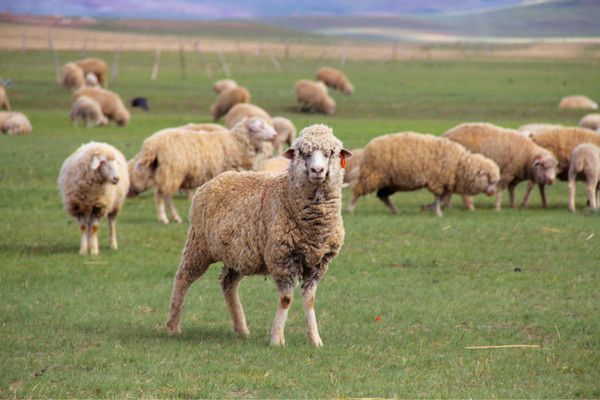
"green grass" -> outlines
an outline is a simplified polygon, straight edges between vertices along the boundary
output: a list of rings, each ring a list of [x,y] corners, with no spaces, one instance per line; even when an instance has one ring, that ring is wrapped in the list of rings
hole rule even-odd
[[[235,336],[220,292],[217,265],[192,286],[188,296],[181,337],[169,337],[164,327],[173,278],[186,235],[187,224],[163,226],[156,221],[152,192],[127,201],[118,222],[120,250],[109,251],[105,221],[100,229],[101,255],[96,258],[78,256],[78,226],[63,212],[55,182],[62,161],[84,141],[110,141],[129,157],[136,153],[145,137],[162,128],[191,121],[207,121],[207,108],[214,99],[199,60],[188,59],[188,79],[181,79],[177,54],[164,53],[158,81],[149,81],[152,53],[122,53],[119,80],[109,85],[126,99],[140,95],[149,97],[151,113],[134,110],[131,123],[125,128],[74,129],[67,118],[71,94],[54,84],[50,53],[43,52],[4,52],[0,59],[0,72],[14,82],[9,92],[13,108],[28,113],[35,130],[30,136],[0,138],[0,397],[217,397],[319,398],[372,396],[395,397],[600,398],[599,215],[582,210],[586,200],[582,185],[578,189],[578,213],[567,212],[566,184],[559,183],[549,189],[550,210],[542,210],[536,194],[529,210],[492,211],[490,198],[477,197],[475,213],[465,212],[457,199],[442,219],[419,211],[419,205],[432,200],[428,192],[399,193],[392,198],[402,212],[392,217],[373,195],[362,198],[353,217],[345,214],[346,244],[318,289],[317,314],[325,348],[317,350],[307,345],[301,302],[294,301],[286,331],[287,347],[274,349],[268,346],[270,325],[278,301],[272,280],[252,276],[240,288],[252,336],[246,341]],[[590,94],[600,83],[600,70],[585,59],[568,62],[441,62],[351,63],[345,66],[357,89],[351,98],[336,94],[338,111],[334,116],[301,115],[294,112],[293,80],[314,75],[315,61],[294,59],[286,65],[286,74],[276,74],[268,60],[230,60],[234,77],[252,91],[255,102],[273,113],[289,116],[300,127],[317,121],[329,124],[349,148],[363,146],[374,136],[400,130],[440,133],[465,120],[485,120],[512,127],[535,120],[574,124],[583,113],[557,111],[559,97],[574,93]],[[466,350],[466,345],[537,344],[541,349]],[[181,195],[175,205],[186,216],[188,201]],[[61,62],[75,57],[77,53],[60,53]]]

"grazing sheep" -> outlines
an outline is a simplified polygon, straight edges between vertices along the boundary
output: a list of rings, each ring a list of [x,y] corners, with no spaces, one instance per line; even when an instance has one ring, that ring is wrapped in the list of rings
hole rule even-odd
[[[225,116],[224,122],[227,128],[231,128],[244,118],[247,117],[258,117],[262,119],[270,125],[273,126],[273,122],[269,114],[265,110],[260,107],[253,104],[247,103],[240,103],[235,105],[229,110]]]
[[[574,95],[572,96],[567,96],[562,98],[559,104],[559,109],[594,109],[594,110],[598,109],[598,104],[586,96],[580,95]]]
[[[246,338],[249,332],[237,289],[243,277],[251,275],[271,275],[279,293],[279,305],[272,325],[271,345],[285,345],[284,327],[292,300],[296,280],[302,280],[303,302],[309,342],[316,346],[322,346],[315,315],[314,306],[318,282],[325,274],[331,261],[337,256],[344,242],[344,229],[341,214],[341,188],[343,175],[340,160],[351,155],[333,134],[331,128],[321,125],[312,125],[302,130],[300,136],[284,154],[292,160],[287,173],[277,175],[258,172],[224,173],[205,184],[196,191],[190,211],[190,226],[180,265],[175,277],[167,325],[168,331],[173,334],[180,333],[183,304],[187,290],[214,262],[224,261],[220,281],[226,304],[231,315],[235,331]]]
[[[169,222],[165,210],[165,201],[174,220],[180,224],[181,219],[172,202],[172,195],[179,189],[189,190],[196,188],[224,171],[257,170],[272,151],[272,146],[267,141],[272,141],[276,134],[273,128],[257,117],[243,120],[230,131],[198,132],[179,128],[165,129],[154,134],[145,140],[141,151],[129,163],[131,182],[129,195],[134,196],[146,190],[152,186],[156,186],[157,219],[165,224]]]
[[[278,155],[282,153],[282,147],[283,143],[287,143],[288,146],[290,146],[296,136],[296,128],[292,121],[284,117],[278,116],[272,118],[273,126],[277,133],[276,139],[274,140],[273,144],[275,152]]]
[[[558,161],[557,173],[556,177],[562,181],[567,181],[569,168],[570,166],[572,153],[576,146],[583,143],[590,143],[600,147],[600,135],[594,132],[584,128],[570,127],[564,127],[540,132],[533,135],[530,139],[538,145],[552,152]],[[534,185],[530,184],[527,189],[521,205],[525,208]],[[543,208],[547,207],[544,184],[538,184],[542,200]]]
[[[314,111],[327,114],[331,114],[335,112],[336,104],[335,100],[330,97],[327,92],[327,87],[321,82],[315,82],[308,80],[298,80],[295,85],[296,97],[299,108],[299,111],[305,112],[307,111],[314,112]]]
[[[200,131],[206,132],[225,131],[229,131],[226,127],[218,124],[210,123],[188,123],[188,124],[177,127],[176,128],[186,129],[195,131],[199,132]]]
[[[337,69],[330,67],[321,67],[317,72],[316,76],[317,80],[322,82],[329,87],[334,89],[338,89],[342,91],[342,93],[349,95],[353,93],[354,87],[347,77],[345,73]]]
[[[83,120],[86,127],[89,128],[93,126],[104,126],[108,124],[108,119],[103,114],[99,103],[93,99],[87,96],[81,96],[76,98],[72,104],[70,115],[71,121],[75,124],[80,117]]]
[[[93,256],[99,253],[97,232],[99,220],[108,215],[109,241],[111,249],[117,249],[116,224],[116,218],[122,208],[129,185],[129,179],[125,157],[121,152],[111,145],[104,143],[91,142],[81,146],[70,156],[64,162],[59,173],[58,184],[66,212],[78,220],[81,233],[80,255],[86,255],[89,251]]]
[[[17,112],[0,112],[0,132],[5,133],[10,135],[25,134],[31,133],[32,129],[32,125],[28,119],[23,113]]]
[[[220,93],[216,101],[210,108],[210,113],[215,121],[219,120],[223,115],[227,114],[230,109],[237,104],[242,103],[249,103],[251,99],[251,95],[249,91],[245,88],[240,86],[232,89],[226,90]]]
[[[269,172],[283,172],[287,170],[290,164],[290,160],[282,156],[277,156],[266,159],[260,168],[260,171]]]
[[[600,175],[600,148],[592,144],[586,143],[576,146],[572,153],[571,161],[568,173],[569,203],[569,209],[575,212],[575,199],[576,181],[578,178],[586,181],[588,192],[589,206],[594,210],[598,209],[598,194]]]
[[[99,83],[103,87],[107,87],[108,83],[108,73],[107,75],[108,68],[107,64],[104,60],[97,58],[86,58],[75,62],[80,66],[85,76],[89,73],[91,73],[95,75]]]
[[[221,79],[223,80],[216,81],[213,85],[212,89],[215,93],[219,94],[227,90],[233,89],[237,87],[238,87],[238,85],[236,81],[231,79]]]
[[[84,73],[80,66],[73,62],[70,62],[63,65],[63,78],[62,83],[65,88],[70,89],[79,89],[85,85],[85,80]]]
[[[528,180],[538,184],[552,184],[556,176],[557,160],[551,152],[539,146],[515,130],[502,128],[488,123],[466,123],[450,129],[443,136],[463,145],[468,150],[475,153],[479,153],[495,161],[499,167],[501,175],[496,196],[495,209],[500,211],[503,191],[507,186],[509,190],[510,207],[515,208],[515,188],[520,181]],[[471,199],[465,198],[465,203],[469,209],[473,209]]]
[[[3,110],[8,111],[10,111],[10,103],[5,88],[1,83],[0,85],[0,106]]]
[[[556,124],[536,123],[529,124],[523,125],[517,128],[517,130],[527,137],[531,137],[534,134],[541,131],[563,127],[564,126]]]
[[[580,120],[579,125],[581,127],[595,131],[599,133],[600,133],[600,114],[596,113],[594,114],[588,114],[586,115]]]
[[[115,121],[120,126],[126,125],[129,121],[130,117],[130,113],[126,107],[118,94],[107,89],[90,87],[85,87],[75,91],[74,98],[76,99],[82,96],[87,96],[99,103],[103,113],[106,117]]]
[[[410,191],[426,188],[435,195],[435,202],[432,206],[438,217],[442,216],[441,201],[454,193],[469,195],[476,195],[482,192],[493,195],[499,176],[499,168],[493,161],[479,154],[472,154],[461,145],[447,139],[425,134],[408,132],[384,135],[371,140],[365,148],[362,156],[358,181],[354,186],[352,196],[347,211],[352,213],[359,197],[377,190],[377,196],[394,214],[398,212],[396,208],[390,201],[389,196],[398,191]]]
[[[361,148],[357,149],[351,149],[352,157],[348,161],[345,169],[344,180],[344,187],[353,186],[358,181],[360,174],[360,163],[362,159],[364,153],[364,149]]]

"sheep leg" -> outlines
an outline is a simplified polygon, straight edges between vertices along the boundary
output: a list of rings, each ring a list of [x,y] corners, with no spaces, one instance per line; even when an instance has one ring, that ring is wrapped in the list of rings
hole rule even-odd
[[[87,222],[82,218],[78,218],[78,222],[80,227],[81,238],[80,245],[80,252],[79,250],[80,255],[87,255],[88,251],[89,235]]]
[[[169,221],[166,214],[165,207],[165,200],[164,196],[161,192],[157,190],[156,194],[156,198],[157,216],[159,221],[165,224],[169,224]]]
[[[587,184],[588,196],[591,210],[595,210],[598,208],[596,200],[596,183],[594,182],[588,182]]]
[[[501,210],[502,194],[503,196],[504,187],[498,187],[496,193],[496,197],[494,207],[496,211],[500,211]]]
[[[182,223],[182,220],[177,211],[173,203],[172,196],[173,195],[165,195],[164,198],[170,213],[173,219],[178,223]]]
[[[288,314],[288,310],[293,300],[293,282],[289,282],[285,281],[278,281],[277,283],[279,295],[279,305],[272,324],[270,345],[277,346],[285,345],[284,330]]]
[[[451,204],[452,194],[451,192],[447,192],[442,196],[443,206],[444,208],[449,209],[451,208]]]
[[[545,185],[541,184],[537,186],[539,186],[540,197],[541,195],[542,206],[543,208],[547,208],[548,204],[547,205],[547,200],[545,190]]]
[[[353,214],[353,212],[356,206],[356,204],[359,198],[360,197],[354,194],[353,194],[350,200],[349,204],[347,208],[347,211],[349,214]]]
[[[398,211],[394,204],[393,204],[389,198],[391,194],[395,193],[392,189],[388,188],[382,188],[377,191],[376,195],[383,203],[392,213],[393,214],[398,214]]]
[[[527,186],[527,188],[520,205],[522,208],[526,208],[527,206],[530,195],[535,184],[533,181],[528,181]]]
[[[466,208],[470,211],[474,211],[475,209],[473,203],[473,197],[468,195],[464,195],[462,196],[463,200],[463,203],[465,207]]]
[[[317,286],[317,281],[307,284],[309,285],[304,285],[303,292],[303,305],[305,314],[305,318],[307,326],[307,333],[310,343],[318,347],[322,347],[323,345],[322,341],[319,334],[314,306],[315,302]]]
[[[90,254],[93,255],[98,255],[99,253],[98,234],[98,220],[96,219],[92,219],[88,226]]]
[[[438,217],[442,217],[441,204],[441,200],[442,196],[438,195],[435,196],[435,201],[433,205],[434,211],[436,216]]]
[[[568,206],[569,210],[574,212],[576,210],[575,201],[576,185],[576,181],[573,179],[569,179],[568,184],[568,189],[569,197]]]
[[[250,332],[247,327],[246,320],[243,308],[239,298],[238,288],[243,276],[238,271],[224,266],[221,273],[220,280],[221,286],[225,301],[234,324],[234,329],[241,337],[250,337]]]
[[[166,324],[169,334],[177,334],[181,333],[181,320],[186,293],[192,283],[202,276],[208,268],[211,262],[202,251],[198,250],[196,244],[192,243],[188,240],[186,243],[179,268],[175,276],[170,307],[168,315],[168,319]]]
[[[116,213],[112,214],[109,214],[108,217],[109,238],[109,242],[110,248],[114,250],[118,249],[117,239],[116,232]]]
[[[508,187],[509,193],[509,197],[510,207],[514,209],[515,207],[516,209],[515,198],[515,193],[516,185],[514,184],[509,184]]]

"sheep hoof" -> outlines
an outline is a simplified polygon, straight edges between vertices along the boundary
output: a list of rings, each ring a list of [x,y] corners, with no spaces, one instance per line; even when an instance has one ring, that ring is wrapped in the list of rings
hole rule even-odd
[[[321,339],[319,338],[315,338],[317,339],[310,339],[311,344],[318,348],[319,348],[323,347],[323,343]]]
[[[277,336],[272,336],[271,338],[270,345],[273,346],[285,346],[285,340],[283,337]]]
[[[181,333],[181,327],[180,325],[174,326],[169,322],[166,323],[168,334],[173,336],[176,335],[180,335]]]
[[[164,224],[169,224],[169,220],[166,218],[159,218],[159,222],[162,222]]]
[[[86,256],[87,254],[87,249],[80,249],[79,254],[82,256]]]
[[[250,331],[247,329],[243,330],[236,330],[237,334],[242,338],[246,339],[250,337]]]
[[[182,219],[179,217],[175,217],[174,219],[176,223],[180,224],[182,223]]]

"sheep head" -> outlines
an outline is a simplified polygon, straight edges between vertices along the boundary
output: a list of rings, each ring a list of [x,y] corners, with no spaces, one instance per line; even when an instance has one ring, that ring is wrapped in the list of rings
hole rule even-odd
[[[496,186],[500,179],[500,170],[496,163],[480,154],[468,154],[464,159],[457,171],[457,191],[462,194],[475,195],[485,192],[489,196],[495,195]]]
[[[96,173],[98,178],[102,182],[108,182],[112,184],[117,184],[121,178],[119,175],[118,165],[118,161],[112,157],[104,155],[93,155],[90,164],[90,169]]]
[[[534,156],[530,166],[530,174],[536,184],[551,184],[555,181],[558,165],[558,160],[548,151],[544,151]]]

